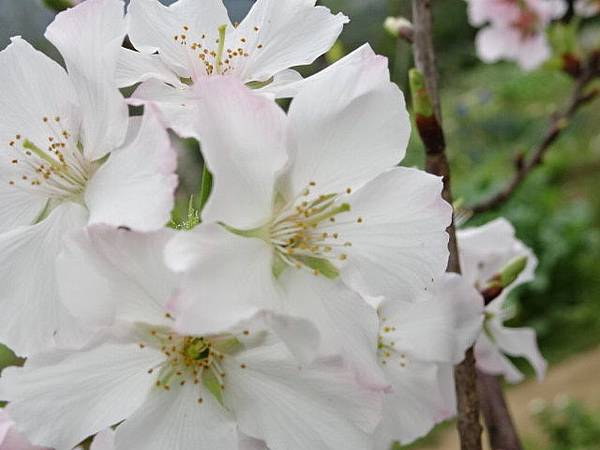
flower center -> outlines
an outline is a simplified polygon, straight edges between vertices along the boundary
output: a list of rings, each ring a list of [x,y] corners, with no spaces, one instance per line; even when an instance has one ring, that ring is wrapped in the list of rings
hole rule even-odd
[[[380,320],[381,325],[377,348],[378,356],[379,360],[382,365],[386,365],[391,361],[400,365],[400,367],[406,367],[409,361],[406,354],[397,351],[395,347],[395,342],[390,334],[396,331],[395,326],[385,325],[386,318],[382,317]]]
[[[278,261],[282,268],[289,266],[312,271],[316,275],[323,275],[329,278],[336,278],[339,274],[338,266],[341,261],[347,260],[348,256],[345,250],[353,245],[350,241],[344,240],[337,228],[350,222],[338,220],[342,214],[346,218],[351,209],[350,204],[342,201],[343,197],[352,193],[349,187],[345,192],[317,195],[313,195],[312,191],[316,186],[316,182],[310,182],[297,198],[282,208],[280,213],[272,220],[268,227],[268,239],[275,250]],[[356,223],[364,223],[361,217],[351,222]]]
[[[254,35],[252,36],[235,38],[235,42],[231,40],[226,45],[227,25],[222,25],[218,27],[216,37],[215,34],[193,30],[189,25],[183,25],[180,31],[173,36],[175,41],[189,50],[189,54],[194,65],[199,61],[206,75],[220,74],[222,75],[233,72],[243,59],[248,58],[250,54],[255,48],[259,50],[265,46],[257,41],[261,30],[258,26],[254,27]]]
[[[8,152],[9,164],[11,168],[8,182],[10,186],[44,196],[49,199],[65,200],[70,199],[77,199],[84,191],[88,180],[96,169],[97,164],[86,160],[83,154],[81,146],[73,137],[70,131],[62,126],[60,117],[43,117],[42,121],[48,132],[47,143],[35,142],[19,133],[8,143]]]
[[[521,39],[524,40],[528,39],[536,35],[538,31],[539,19],[536,13],[524,5],[520,5],[520,12],[518,18],[511,25],[518,30],[521,36]]]
[[[235,336],[230,334],[206,337],[184,336],[178,334],[167,328],[161,327],[150,327],[144,326],[143,335],[145,340],[138,345],[143,349],[147,346],[159,349],[166,358],[159,365],[149,369],[147,374],[157,374],[156,387],[170,391],[175,384],[183,386],[187,383],[202,385],[222,404],[226,373],[221,365],[226,358],[238,352],[244,346]],[[200,394],[197,399],[199,404],[203,403],[203,398]],[[250,331],[243,331],[244,336]]]

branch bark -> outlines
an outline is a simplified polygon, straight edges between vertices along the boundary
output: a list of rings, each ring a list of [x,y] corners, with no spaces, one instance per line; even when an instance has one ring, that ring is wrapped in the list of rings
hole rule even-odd
[[[508,406],[503,393],[501,385],[497,377],[478,371],[477,387],[481,401],[481,409],[486,423],[489,440],[493,449],[502,450],[522,450],[522,446],[517,433],[509,411]]]
[[[426,148],[426,171],[443,177],[444,188],[442,194],[445,200],[452,204],[450,169],[445,149],[446,147],[442,127],[441,106],[438,88],[438,77],[432,38],[432,29],[433,21],[430,0],[412,0],[413,12],[414,35],[413,49],[417,68],[425,77],[426,90],[433,102],[434,115],[427,122],[419,124],[419,131]],[[479,419],[479,403],[476,383],[477,379],[473,349],[467,351],[465,360],[455,368],[455,382],[457,398],[458,420],[458,429],[462,450],[481,450],[481,425]],[[460,264],[454,222],[448,229],[450,240],[449,244],[450,256],[447,270],[451,272],[460,273]]]
[[[475,214],[496,209],[510,199],[531,172],[538,166],[542,164],[545,155],[567,127],[570,121],[580,108],[598,96],[599,90],[585,91],[590,82],[600,74],[600,70],[596,65],[595,58],[592,58],[585,69],[576,80],[571,96],[565,109],[552,117],[548,129],[539,143],[534,147],[528,160],[519,160],[514,175],[504,188],[497,193],[467,208]]]

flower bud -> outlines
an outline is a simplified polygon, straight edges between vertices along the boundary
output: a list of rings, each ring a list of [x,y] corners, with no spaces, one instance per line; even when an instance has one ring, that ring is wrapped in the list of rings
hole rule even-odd
[[[404,17],[393,17],[389,16],[391,17],[387,17],[384,23],[384,29],[393,36],[397,38],[402,38],[410,42],[412,42],[413,33],[414,31],[412,23]]]

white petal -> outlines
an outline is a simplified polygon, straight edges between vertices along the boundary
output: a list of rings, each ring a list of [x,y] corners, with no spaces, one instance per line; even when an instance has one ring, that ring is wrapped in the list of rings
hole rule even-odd
[[[157,115],[151,108],[147,108],[137,139],[126,147],[110,155],[109,159],[97,172],[89,182],[85,197],[90,211],[90,223],[106,223],[118,226],[126,226],[139,231],[152,231],[163,227],[170,219],[170,214],[174,204],[174,192],[177,185],[177,177],[175,173],[177,155],[171,145],[168,134],[158,119]]]
[[[140,349],[137,344],[107,343],[79,352],[59,352],[43,355],[38,363],[35,356],[29,359],[24,368],[10,368],[5,370],[0,381],[0,388],[3,398],[10,401],[8,411],[18,425],[33,442],[61,449],[71,448],[88,436],[117,423],[131,415],[144,400],[155,380],[147,371],[165,358],[159,351],[148,348]]]
[[[224,363],[228,383],[225,392],[225,404],[234,409],[241,431],[255,438],[264,440],[270,450],[302,450],[306,449],[325,450],[351,449],[362,450],[369,448],[370,434],[380,419],[381,396],[357,384],[352,374],[334,361],[327,361],[301,369],[280,344],[272,346],[262,346],[242,353],[235,359],[226,359]]]
[[[213,175],[213,189],[211,197],[203,212],[203,221],[220,221],[239,229],[249,229],[264,225],[271,216],[273,206],[275,177],[287,160],[284,146],[285,130],[287,119],[284,112],[271,100],[252,92],[232,77],[213,77],[197,84],[199,99],[197,123],[202,144],[202,152]]]
[[[344,24],[348,23],[349,19],[341,13],[334,15],[326,8],[321,6],[315,7],[315,0],[258,0],[236,30],[233,39],[228,45],[241,47],[250,56],[238,59],[235,70],[244,81],[265,81],[276,73],[294,66],[310,64],[330,49],[341,32]]]
[[[193,0],[179,0],[169,7],[162,6],[158,0],[132,0],[128,9],[128,14],[130,19],[129,36],[135,48],[143,53],[150,54],[158,52],[163,61],[175,71],[178,76],[185,78],[196,78],[205,74],[205,68],[198,56],[198,51],[191,50],[191,43],[197,42],[207,46],[211,50],[216,48],[215,40],[219,37],[218,28],[222,25],[227,25],[229,30],[233,28],[230,22],[225,8],[221,0],[204,0],[200,2]],[[173,38],[183,35],[190,45],[182,45],[181,41]]]
[[[165,320],[166,305],[174,293],[176,286],[175,275],[166,268],[163,260],[164,248],[175,232],[170,230],[163,230],[152,233],[137,233],[106,226],[96,225],[76,233],[67,240],[65,250],[58,260],[57,271],[63,302],[72,314],[90,324],[104,326],[112,324],[115,319],[161,325]]]
[[[183,386],[176,385],[169,391],[154,387],[147,401],[117,429],[116,440],[116,450],[142,449],[146,450],[185,449],[235,449],[237,442],[236,426],[231,416],[202,385],[187,384]],[[197,403],[199,398],[203,399],[202,404]]]
[[[304,79],[301,74],[296,71],[291,69],[288,69],[277,73],[273,77],[273,81],[266,86],[255,90],[255,92],[261,93],[266,95],[270,95],[276,98],[294,97],[297,93],[301,84]]]
[[[10,185],[0,175],[0,180],[3,184],[0,188],[0,233],[8,231],[21,225],[28,225],[33,224],[36,218],[39,217],[47,203],[47,200],[41,197],[36,197],[25,191],[20,190]]]
[[[273,309],[279,296],[272,273],[272,251],[266,243],[259,239],[240,237],[225,230],[218,224],[204,224],[187,233],[177,233],[174,239],[167,245],[166,254],[168,266],[178,272],[184,272],[184,280],[178,297],[170,307],[176,312],[178,330],[199,335],[222,332],[239,322],[249,318],[262,309]]]
[[[169,67],[164,64],[159,55],[150,55],[130,50],[125,48],[121,48],[116,71],[116,78],[117,86],[121,87],[125,87],[151,79],[155,79],[161,81],[177,86],[181,84],[179,79]]]
[[[475,346],[475,352],[477,368],[486,373],[494,375],[503,375],[506,381],[513,384],[521,382],[524,378],[524,376],[507,357],[503,355],[496,345],[490,340],[488,336],[482,333],[478,339]]]
[[[539,381],[543,380],[547,367],[547,363],[541,354],[537,344],[536,332],[530,328],[510,328],[501,326],[492,328],[491,332],[496,343],[500,350],[509,355],[526,358],[534,368]]]
[[[387,384],[384,380],[376,359],[378,325],[377,312],[359,296],[340,282],[336,282],[295,269],[289,269],[281,277],[281,283],[285,286],[284,311],[292,315],[305,318],[315,324],[321,333],[321,344],[320,353],[328,355],[340,355],[356,371],[359,381],[376,389],[386,388]]]
[[[181,137],[197,137],[197,99],[192,89],[185,85],[174,87],[156,79],[150,79],[144,82],[137,88],[129,99],[129,103],[135,106],[151,104],[156,106],[160,112],[162,119],[168,127],[172,129]]]
[[[63,129],[76,134],[80,126],[77,112],[78,106],[74,89],[63,68],[19,37],[15,37],[7,48],[0,52],[0,65],[4,68],[0,73],[0,145],[3,150],[0,156],[0,201],[2,205],[0,216],[0,231],[6,231],[20,225],[29,225],[37,218],[45,203],[45,197],[28,193],[30,183],[21,181],[22,175],[31,175],[32,170],[26,170],[31,158],[26,155],[27,150],[23,147],[25,140],[45,149],[49,138],[55,139]],[[48,79],[53,79],[52,89],[48,89]],[[56,117],[61,122],[56,126]]]
[[[492,63],[504,58],[511,58],[515,53],[515,48],[519,46],[518,32],[512,31],[510,27],[499,27],[491,25],[481,30],[477,34],[475,42],[478,56],[486,63]]]
[[[0,235],[0,282],[2,289],[0,296],[0,306],[4,315],[12,319],[4,323],[0,331],[0,341],[12,348],[18,354],[24,356],[44,350],[52,345],[56,334],[59,340],[63,333],[67,335],[78,328],[60,302],[55,273],[55,259],[63,247],[63,237],[71,231],[84,226],[86,219],[86,212],[81,206],[74,204],[63,204],[54,209],[46,219],[36,225],[18,228],[12,231]]]
[[[445,278],[434,288],[435,294],[417,301],[387,300],[380,307],[380,315],[386,319],[382,324],[381,336],[388,342],[394,342],[393,348],[407,354],[411,359],[452,364],[458,364],[464,357],[464,353],[475,341],[481,330],[483,319],[483,300],[477,291],[468,285],[458,276],[450,277]]]
[[[75,87],[81,104],[83,124],[83,138],[82,142],[86,156],[91,160],[99,159],[120,145],[126,136],[128,111],[124,98],[116,87],[116,68],[121,46],[126,33],[126,22],[124,18],[124,3],[120,0],[88,0],[76,7],[65,11],[57,15],[53,23],[48,26],[45,37],[58,48],[65,60],[69,76]]]
[[[292,165],[287,176],[292,194],[298,194],[312,181],[317,182],[316,189],[323,194],[345,191],[347,187],[357,188],[381,172],[398,164],[404,156],[410,133],[410,123],[402,93],[395,84],[390,82],[386,58],[374,55],[368,47],[348,63],[333,66],[316,80],[305,85],[294,99],[289,111],[290,127],[288,137],[288,144]]]
[[[376,450],[389,450],[393,441],[398,441],[403,444],[407,444],[425,435],[438,423],[443,420],[451,413],[445,400],[439,380],[439,368],[437,364],[412,361],[402,367],[398,360],[389,360],[384,369],[392,385],[392,392],[385,397],[383,421],[375,432],[377,443]]]
[[[90,450],[115,450],[115,446],[114,442],[115,436],[115,432],[110,428],[102,431],[97,434],[94,439],[90,447]]]
[[[531,249],[526,246],[516,238],[514,226],[504,218],[499,218],[479,227],[465,229],[458,231],[457,236],[459,243],[461,266],[463,275],[471,284],[483,286],[504,267],[515,258],[523,256],[527,257],[527,266],[507,291],[519,285],[533,280],[538,261]],[[500,308],[503,302],[495,300],[493,309]],[[503,298],[507,297],[504,292]]]
[[[448,255],[446,228],[451,220],[451,207],[441,198],[442,180],[419,170],[399,167],[388,171],[379,176],[349,197],[347,201],[351,206],[351,211],[340,217],[335,229],[339,234],[339,242],[350,242],[351,246],[343,250],[348,255],[347,263],[342,269],[342,278],[364,296],[383,296],[394,299],[400,296],[409,300],[429,286],[445,272]]]

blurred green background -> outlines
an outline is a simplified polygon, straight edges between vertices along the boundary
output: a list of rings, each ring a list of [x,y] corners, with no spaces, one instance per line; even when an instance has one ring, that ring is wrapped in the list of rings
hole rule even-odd
[[[519,191],[500,211],[472,218],[465,226],[480,224],[501,215],[512,221],[520,238],[534,249],[540,261],[537,280],[516,292],[512,299],[518,307],[518,314],[510,324],[532,326],[537,330],[542,351],[552,364],[568,361],[573,355],[598,347],[600,341],[600,100],[582,109],[548,154],[544,166],[533,173]],[[467,205],[497,190],[511,175],[515,156],[538,142],[547,127],[550,114],[565,103],[573,83],[566,75],[547,69],[524,73],[511,63],[484,65],[476,58],[473,41],[476,31],[467,24],[465,1],[459,0],[435,1],[436,28],[435,39],[439,61],[445,127],[453,173],[455,197],[464,199]],[[412,64],[410,47],[386,34],[381,26],[387,15],[410,15],[410,0],[324,0],[320,3],[347,14],[352,20],[343,33],[337,50],[303,71],[306,76],[343,54],[368,41],[378,53],[388,56],[393,79],[406,91],[407,71]],[[42,36],[44,28],[54,16],[37,0],[0,0],[0,44],[3,48],[11,35],[22,35],[50,54],[55,55]],[[181,204],[185,205],[198,186],[201,162],[194,144],[181,143],[181,157],[191,169],[182,174]],[[567,417],[584,424],[583,429],[598,433],[597,414],[569,410]],[[582,39],[591,45],[600,43],[600,22],[588,19],[583,25]],[[414,135],[404,164],[423,166],[423,152],[418,136]],[[243,17],[252,0],[226,0],[234,20]],[[11,354],[0,348],[0,367],[13,362]],[[557,442],[553,450],[600,448],[580,446],[572,441],[561,448]],[[548,415],[542,431],[555,442]],[[545,448],[535,440],[528,444],[530,449]],[[591,388],[600,390],[600,382]],[[600,358],[597,351],[590,358]],[[580,419],[588,413],[590,420]]]

